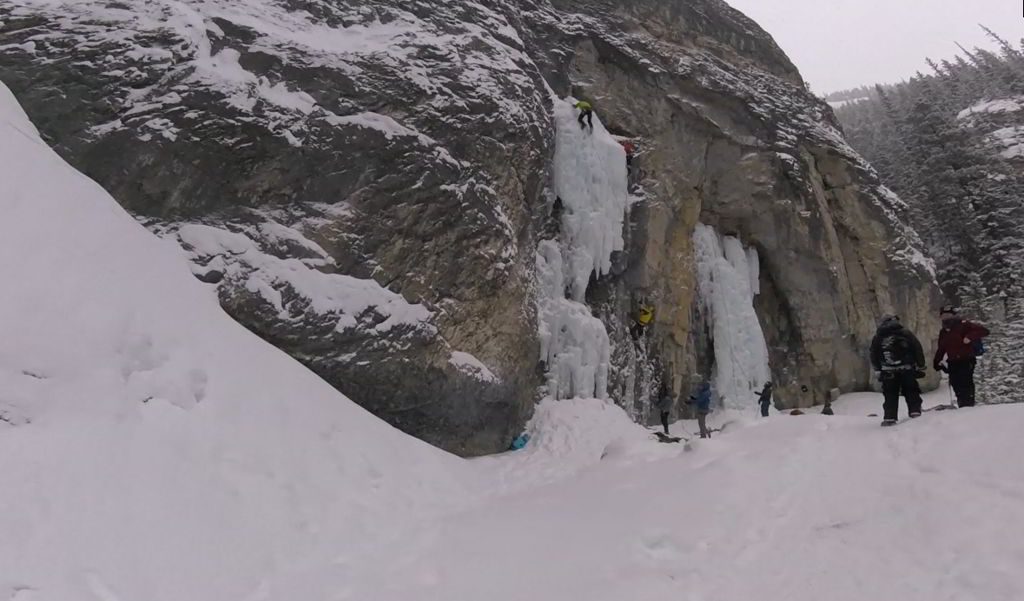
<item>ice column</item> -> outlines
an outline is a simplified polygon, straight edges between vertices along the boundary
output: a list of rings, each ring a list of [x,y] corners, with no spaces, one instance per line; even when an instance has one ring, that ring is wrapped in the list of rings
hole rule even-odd
[[[542,358],[547,366],[548,394],[555,398],[606,397],[610,356],[610,343],[604,324],[594,316],[584,301],[591,274],[602,275],[610,270],[612,252],[624,249],[623,224],[628,204],[627,175],[624,151],[594,115],[594,132],[579,127],[574,102],[554,97],[553,102],[556,137],[553,165],[553,187],[562,204],[561,232],[558,241],[544,241],[539,245],[537,257],[539,327]]]
[[[759,292],[759,258],[755,248],[745,248],[737,238],[728,236],[722,237],[710,226],[698,224],[694,233],[694,242],[698,276],[699,300],[710,325],[715,358],[713,385],[726,408],[745,409],[753,406],[753,396],[770,377],[768,351],[763,332],[753,306],[753,299]]]

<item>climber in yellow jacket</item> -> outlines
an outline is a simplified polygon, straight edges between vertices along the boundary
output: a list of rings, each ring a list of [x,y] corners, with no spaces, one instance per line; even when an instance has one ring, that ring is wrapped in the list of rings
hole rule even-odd
[[[641,304],[640,308],[639,308],[637,320],[640,325],[646,327],[653,321],[654,315],[654,308],[647,304]]]
[[[592,132],[593,130],[593,123],[592,119],[593,115],[593,109],[591,104],[586,101],[582,100],[573,105],[580,111],[578,119],[581,129],[586,127],[584,120],[585,118]]]
[[[646,330],[654,320],[654,307],[645,300],[642,300],[634,318],[634,323],[631,329],[632,334],[634,339],[637,339],[646,332]]]

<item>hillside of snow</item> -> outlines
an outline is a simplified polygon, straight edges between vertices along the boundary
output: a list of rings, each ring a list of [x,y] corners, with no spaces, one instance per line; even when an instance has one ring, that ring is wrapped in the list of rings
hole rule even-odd
[[[362,561],[351,599],[441,601],[482,598],[501,601],[583,599],[595,601],[683,599],[697,601],[758,599],[764,601],[966,600],[1005,601],[1024,599],[1024,577],[1019,568],[1024,557],[1024,466],[1010,458],[1020,455],[1024,413],[1019,406],[928,413],[921,419],[884,430],[865,411],[878,408],[878,395],[864,395],[838,402],[836,417],[774,415],[767,420],[740,422],[708,441],[696,440],[687,447],[637,442],[610,444],[601,463],[570,478],[509,496],[408,532],[402,542]],[[602,432],[580,432],[580,443]],[[925,406],[946,400],[944,391]]]
[[[0,599],[14,601],[352,601],[553,600],[621,601],[759,599],[765,601],[957,600],[1016,601],[1024,596],[1024,485],[1024,467],[1019,461],[1024,412],[1016,406],[937,412],[886,431],[878,428],[879,395],[855,394],[837,402],[835,415],[753,417],[753,407],[714,413],[714,439],[693,441],[693,422],[673,423],[684,444],[660,444],[620,408],[599,399],[547,400],[537,408],[524,451],[473,460],[458,459],[398,432],[356,406],[294,361],[224,315],[211,288],[195,279],[179,246],[146,232],[94,183],[69,167],[44,144],[7,89],[0,86],[0,211],[0,277],[8,283],[0,299]],[[944,389],[928,398],[926,408],[948,401]]]
[[[74,170],[45,145],[6,87],[0,87],[0,277],[5,283],[0,298],[0,492],[0,599],[51,601],[138,599],[157,601],[254,599],[262,576],[290,571],[326,557],[365,553],[365,545],[400,535],[412,520],[457,504],[462,495],[455,458],[401,433],[370,415],[290,358],[235,323],[219,307],[215,293],[193,277],[180,247],[149,234],[97,185]]]

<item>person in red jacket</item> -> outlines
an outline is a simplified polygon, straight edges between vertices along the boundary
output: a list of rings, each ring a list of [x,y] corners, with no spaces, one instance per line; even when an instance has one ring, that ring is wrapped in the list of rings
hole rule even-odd
[[[961,318],[954,307],[948,305],[939,310],[942,321],[942,328],[939,333],[937,349],[932,366],[938,371],[946,371],[949,375],[949,382],[956,396],[959,407],[975,406],[975,393],[974,372],[976,365],[976,355],[975,344],[983,338],[989,335],[989,330],[983,326]],[[942,364],[944,358],[948,364]]]
[[[619,142],[626,154],[626,162],[627,166],[631,166],[636,149],[636,145],[632,141],[628,140],[621,140]]]

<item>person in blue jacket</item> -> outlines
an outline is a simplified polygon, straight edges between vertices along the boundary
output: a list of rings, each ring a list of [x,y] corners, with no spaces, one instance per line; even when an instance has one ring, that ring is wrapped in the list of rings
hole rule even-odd
[[[710,382],[706,379],[703,379],[695,394],[690,396],[688,403],[695,406],[695,407],[701,438],[710,438],[710,432],[707,427],[706,422],[706,418],[711,410],[712,395]]]

